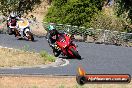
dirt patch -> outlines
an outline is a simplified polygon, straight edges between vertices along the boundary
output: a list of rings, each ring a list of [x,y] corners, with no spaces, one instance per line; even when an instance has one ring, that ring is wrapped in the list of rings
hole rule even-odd
[[[31,25],[31,27],[33,34],[40,36],[42,36],[46,34],[48,32],[44,29],[43,24],[43,20],[45,16],[48,11],[48,9],[50,6],[48,4],[47,0],[41,0],[41,4],[39,5],[37,5],[35,6],[33,11],[28,13],[29,14],[25,14],[26,19],[27,18],[32,18],[30,19],[35,18],[35,22]]]
[[[41,0],[41,4],[39,5],[37,5],[35,6],[33,11],[28,13],[29,14],[25,14],[26,17],[30,17],[32,15],[37,18],[35,19],[40,22],[43,22],[43,20],[48,11],[48,7],[49,9],[50,5],[49,6],[47,0]]]
[[[33,52],[29,52],[22,50],[9,49],[0,47],[0,67],[10,67],[15,66],[13,67],[18,66],[28,66],[41,65],[51,63],[48,59],[48,58],[43,56],[43,58],[40,54]]]
[[[64,77],[60,76],[62,77],[54,76],[35,76],[37,77],[29,76],[30,77],[26,76],[0,76],[0,87],[3,88],[130,88],[132,87],[132,83],[126,84],[86,84],[82,86],[79,86],[76,81],[76,78],[74,77],[66,77],[66,76]]]

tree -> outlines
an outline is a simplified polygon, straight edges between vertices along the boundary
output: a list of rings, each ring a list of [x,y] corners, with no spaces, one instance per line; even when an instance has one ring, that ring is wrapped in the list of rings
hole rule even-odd
[[[118,16],[120,16],[126,19],[126,21],[130,23],[131,25],[132,21],[132,0],[115,0],[116,4],[116,7],[117,11],[116,9],[117,15]]]
[[[22,12],[20,11],[25,12],[32,11],[34,6],[34,5],[39,4],[42,2],[39,0],[0,0],[0,13],[4,14],[5,15],[9,14],[11,11],[15,11]]]
[[[19,0],[0,0],[0,12],[4,14],[5,15],[12,11],[13,11],[17,8]]]
[[[47,0],[48,4],[51,5],[52,0]]]
[[[46,19],[43,19],[48,22],[63,23],[65,24],[68,23],[72,25],[75,25],[80,26],[85,24],[85,22],[90,22],[94,15],[100,11],[101,9],[102,11],[103,1],[105,0],[53,0],[52,5],[48,12],[46,16]]]

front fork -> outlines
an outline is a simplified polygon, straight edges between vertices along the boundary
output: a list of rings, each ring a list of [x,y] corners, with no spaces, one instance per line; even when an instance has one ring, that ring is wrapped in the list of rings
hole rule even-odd
[[[73,46],[78,47],[78,45],[74,44],[72,40],[70,44]]]

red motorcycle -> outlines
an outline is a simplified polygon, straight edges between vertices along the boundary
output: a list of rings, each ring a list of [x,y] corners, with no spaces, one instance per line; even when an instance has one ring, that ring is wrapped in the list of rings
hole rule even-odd
[[[81,59],[81,57],[78,52],[77,50],[77,46],[74,44],[73,43],[71,38],[73,37],[68,34],[61,34],[63,35],[59,35],[57,41],[56,40],[55,50],[53,50],[54,55],[57,57],[61,54],[59,53],[62,53],[62,55],[67,56],[71,58],[74,58]],[[55,54],[56,53],[58,54]]]

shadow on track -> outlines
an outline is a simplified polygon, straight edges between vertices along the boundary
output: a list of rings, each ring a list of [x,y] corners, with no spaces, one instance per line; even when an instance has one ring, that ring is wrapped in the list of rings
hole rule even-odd
[[[65,56],[59,56],[59,58],[70,60],[76,59],[77,60],[83,60],[84,58],[79,59],[77,58],[72,58]]]
[[[16,40],[19,40],[24,41],[22,40],[27,41],[28,41],[30,40],[28,40],[23,38],[20,38]],[[32,40],[34,41],[30,41],[30,42],[37,42],[39,40]]]

